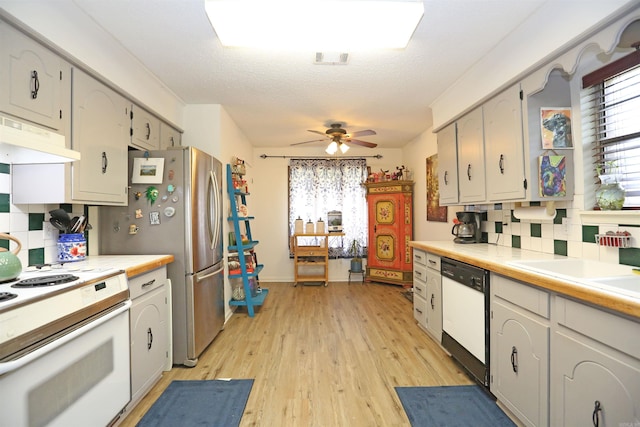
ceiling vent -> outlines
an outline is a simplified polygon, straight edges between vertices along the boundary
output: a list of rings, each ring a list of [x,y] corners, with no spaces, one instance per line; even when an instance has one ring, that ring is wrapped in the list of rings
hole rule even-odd
[[[346,65],[349,60],[349,53],[331,52],[316,52],[315,57],[315,64],[320,65]]]

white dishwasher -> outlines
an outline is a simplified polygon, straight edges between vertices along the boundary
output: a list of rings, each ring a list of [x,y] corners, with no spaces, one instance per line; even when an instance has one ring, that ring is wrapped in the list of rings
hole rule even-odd
[[[480,268],[454,260],[442,257],[441,262],[442,288],[442,309],[443,323],[442,346],[480,383],[487,388],[489,384],[489,323],[488,319],[489,309],[489,272]]]

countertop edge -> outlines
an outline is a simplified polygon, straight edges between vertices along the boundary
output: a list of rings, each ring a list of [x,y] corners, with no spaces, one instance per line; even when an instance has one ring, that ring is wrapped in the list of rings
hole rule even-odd
[[[635,302],[623,296],[617,296],[608,292],[593,288],[586,288],[585,286],[560,279],[515,268],[502,262],[489,260],[431,245],[427,242],[415,242],[409,242],[409,246],[431,253],[471,264],[498,274],[566,296],[623,314],[630,316],[636,319],[640,319],[640,302]]]
[[[142,263],[126,268],[125,271],[128,278],[130,278],[164,266],[174,261],[174,255],[158,255],[154,260]]]

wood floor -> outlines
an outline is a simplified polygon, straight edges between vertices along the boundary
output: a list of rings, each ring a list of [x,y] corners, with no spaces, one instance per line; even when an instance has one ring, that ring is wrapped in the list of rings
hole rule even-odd
[[[402,295],[403,288],[391,285],[337,282],[324,286],[293,286],[283,283],[264,284],[270,290],[265,305],[259,308],[254,318],[249,318],[245,310],[234,314],[214,341],[205,351],[195,368],[176,366],[164,376],[123,422],[121,426],[134,426],[172,380],[230,378],[255,380],[240,426],[408,426],[409,422],[395,391],[394,386],[423,386],[473,384],[469,379],[414,321],[411,302]]]

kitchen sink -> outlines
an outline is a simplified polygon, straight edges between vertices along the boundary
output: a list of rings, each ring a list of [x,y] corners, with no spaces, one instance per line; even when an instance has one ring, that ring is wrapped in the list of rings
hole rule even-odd
[[[640,275],[633,275],[629,276],[608,277],[588,280],[589,282],[594,284],[594,286],[609,291],[635,297],[640,297]]]
[[[508,265],[541,274],[572,280],[632,275],[632,267],[623,265],[576,258],[565,258],[563,259],[549,259],[523,260],[506,262]]]
[[[631,266],[574,258],[565,259],[529,260],[511,261],[506,264],[514,267],[544,275],[580,283],[584,285],[640,299],[640,275],[633,274]]]

